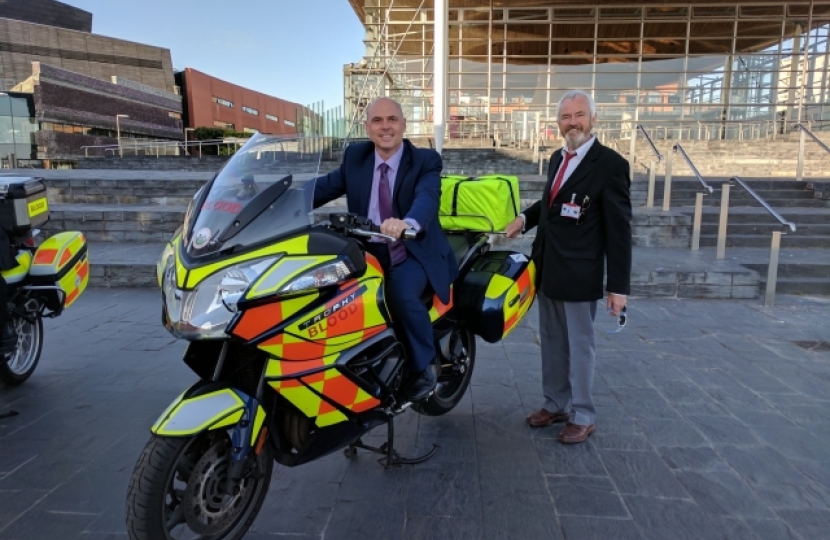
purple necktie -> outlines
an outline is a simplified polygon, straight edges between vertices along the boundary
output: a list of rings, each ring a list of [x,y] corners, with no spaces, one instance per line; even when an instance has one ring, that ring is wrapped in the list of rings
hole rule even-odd
[[[378,207],[381,223],[392,216],[391,192],[388,177],[389,165],[385,163],[381,163],[379,167],[380,171],[380,177],[378,189]],[[401,241],[396,241],[388,244],[390,255],[390,262],[392,266],[399,264],[404,261],[407,257],[406,249]]]

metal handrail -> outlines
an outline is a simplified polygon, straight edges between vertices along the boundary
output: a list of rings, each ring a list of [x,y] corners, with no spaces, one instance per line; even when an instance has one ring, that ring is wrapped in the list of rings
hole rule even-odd
[[[796,129],[800,129],[807,135],[823,149],[830,154],[830,148],[823,142],[819,139],[805,126],[801,123],[797,123],[792,126]]]
[[[723,185],[720,220],[718,236],[717,259],[725,259],[726,229],[728,218],[730,184],[736,182],[751,195],[774,217],[783,225],[788,226],[791,232],[795,232],[797,228],[796,224],[786,220],[739,177],[735,176],[730,178],[729,182]],[[781,236],[785,233],[779,229],[772,232],[768,265],[764,305],[768,307],[774,305],[775,295],[777,285],[781,240]]]
[[[638,124],[637,129],[641,131],[645,137],[648,143],[656,156],[659,164],[663,160],[663,156],[659,152],[651,138],[646,131],[642,124]]]
[[[703,186],[711,194],[714,192],[713,188],[708,184],[705,181],[687,154],[680,144],[673,145],[673,150],[680,153],[692,171]]]
[[[147,147],[154,148],[158,148],[190,146],[196,146],[200,144],[210,145],[211,144],[225,144],[235,141],[222,139],[202,140],[196,139],[185,141],[165,140],[150,141],[144,140],[138,140],[123,138],[120,147],[143,148]],[[119,149],[119,144],[110,144],[108,145],[85,145],[80,147],[81,150],[92,149]]]
[[[774,217],[783,225],[787,226],[792,232],[796,232],[797,228],[796,224],[785,219],[749,186],[739,177],[734,176],[730,178],[730,182],[737,182],[742,187],[751,195]]]

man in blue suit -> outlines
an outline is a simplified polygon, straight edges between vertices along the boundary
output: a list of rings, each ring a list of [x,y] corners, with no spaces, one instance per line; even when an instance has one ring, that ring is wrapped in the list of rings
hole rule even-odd
[[[419,240],[400,240],[389,244],[367,242],[367,250],[376,255],[385,269],[387,304],[407,348],[412,373],[406,397],[413,402],[427,398],[436,386],[439,369],[431,324],[426,306],[419,299],[429,286],[444,304],[450,302],[450,286],[459,273],[452,250],[438,222],[442,163],[440,155],[432,149],[419,149],[403,138],[407,123],[400,105],[390,98],[378,98],[366,110],[366,131],[372,141],[352,144],[346,149],[341,167],[316,180],[314,206],[318,207],[345,194],[349,212],[372,220],[383,233],[399,239],[405,230],[411,228],[425,231]]]

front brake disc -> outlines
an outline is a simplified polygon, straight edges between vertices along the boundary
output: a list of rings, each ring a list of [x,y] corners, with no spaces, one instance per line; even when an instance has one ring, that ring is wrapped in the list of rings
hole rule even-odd
[[[253,492],[243,478],[234,488],[234,493],[226,494],[227,473],[230,462],[230,443],[225,439],[213,443],[195,465],[188,481],[182,503],[186,521],[191,530],[197,534],[209,536],[217,535],[231,527],[242,514],[247,505],[247,499]]]

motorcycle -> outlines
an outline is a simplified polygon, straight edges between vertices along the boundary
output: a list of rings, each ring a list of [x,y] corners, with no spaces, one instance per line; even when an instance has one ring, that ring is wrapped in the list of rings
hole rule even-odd
[[[490,251],[487,234],[467,233],[449,236],[461,272],[448,305],[429,292],[421,299],[429,309],[441,367],[438,385],[428,400],[411,404],[402,392],[409,375],[406,353],[385,303],[383,268],[358,240],[390,240],[364,217],[334,212],[315,224],[313,208],[314,180],[319,174],[318,141],[255,134],[190,202],[182,228],[167,245],[157,265],[162,298],[162,322],[174,336],[190,341],[183,359],[200,379],[171,403],[151,428],[152,434],[134,469],[127,493],[127,529],[131,540],[202,538],[240,539],[254,521],[265,499],[275,462],[292,468],[342,449],[351,458],[361,449],[379,453],[385,467],[419,463],[434,455],[436,446],[422,456],[406,458],[394,448],[394,418],[410,408],[423,415],[443,415],[458,405],[470,382],[475,364],[477,334],[492,342],[503,338],[524,317],[535,296],[533,263],[519,253]],[[385,423],[388,441],[380,447],[365,445],[360,437]]]
[[[16,252],[17,267],[0,272],[8,287],[8,306],[17,335],[17,342],[13,350],[0,356],[0,381],[9,386],[19,386],[31,376],[39,362],[44,339],[43,319],[57,317],[79,297],[87,287],[89,276],[89,265],[86,239],[82,233],[75,231],[62,232],[40,242],[38,226],[46,222],[49,216],[45,185],[40,179],[24,177],[0,177],[0,225],[7,233]]]

